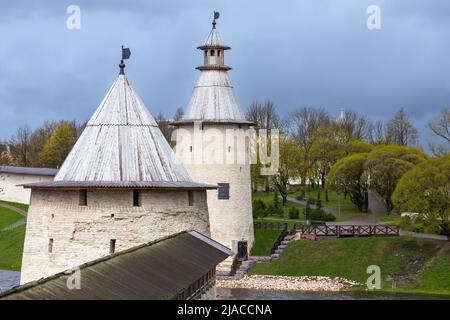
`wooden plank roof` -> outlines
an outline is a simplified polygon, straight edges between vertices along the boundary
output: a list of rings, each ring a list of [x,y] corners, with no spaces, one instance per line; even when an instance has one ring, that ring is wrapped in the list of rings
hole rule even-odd
[[[181,292],[229,256],[231,252],[228,248],[209,238],[195,231],[185,231],[156,241],[145,244],[95,260],[79,266],[81,279],[81,288],[70,290],[66,284],[71,272],[64,272],[14,288],[0,295],[0,299],[11,300],[35,299],[44,300],[87,300],[91,299],[112,300],[173,299]]]
[[[121,181],[188,182],[192,181],[186,170],[177,159],[174,153],[158,127],[154,119],[125,75],[120,75],[114,83],[87,124],[85,129],[63,164],[54,181],[102,181],[117,182]]]

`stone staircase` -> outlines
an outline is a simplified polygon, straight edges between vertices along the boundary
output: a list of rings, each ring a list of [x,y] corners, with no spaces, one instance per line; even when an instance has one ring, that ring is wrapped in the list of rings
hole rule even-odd
[[[296,240],[300,239],[300,235],[298,231],[293,234],[290,234],[286,235],[274,252],[270,256],[272,261],[274,260],[278,260],[280,255],[289,243],[295,240]]]
[[[236,259],[232,267],[230,272],[226,273],[227,272],[216,271],[217,279],[226,280],[238,280],[244,277],[248,270],[256,261],[251,258],[247,259],[249,260],[240,260]]]

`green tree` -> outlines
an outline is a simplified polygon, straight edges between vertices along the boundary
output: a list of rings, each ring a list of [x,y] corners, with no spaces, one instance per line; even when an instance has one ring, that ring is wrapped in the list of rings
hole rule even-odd
[[[254,101],[248,108],[246,112],[246,119],[255,124],[254,128],[258,135],[262,134],[261,129],[266,130],[265,133],[268,143],[268,151],[270,151],[271,144],[270,144],[272,132],[273,129],[280,129],[281,123],[278,114],[277,108],[273,101],[268,100],[263,103],[259,103],[258,101]],[[270,184],[270,180],[268,176],[260,174],[262,167],[261,163],[258,160],[257,163],[251,165],[251,176],[252,188],[256,192],[260,183],[264,185],[266,192],[269,192]]]
[[[417,212],[424,220],[429,222],[433,225],[437,226],[438,233],[450,235],[450,155],[442,157],[429,159],[418,164],[404,174],[398,184],[392,197],[395,209],[398,211]]]
[[[384,200],[386,207],[389,212],[393,209],[393,205],[391,197],[399,180],[405,172],[412,168],[415,165],[428,158],[420,149],[397,145],[382,145],[374,148],[372,152],[370,152],[365,163],[365,169],[368,171],[370,179],[370,187],[374,189]]]
[[[52,133],[44,145],[41,152],[41,156],[42,162],[44,166],[51,167],[60,167],[69,153],[73,146],[76,141],[76,134],[74,131],[72,126],[67,122],[62,122],[56,125]]]
[[[333,164],[345,155],[344,148],[343,150],[344,143],[342,139],[340,139],[342,130],[333,123],[329,123],[321,126],[314,132],[312,140],[313,142],[310,150],[311,158],[317,171],[318,178],[320,181],[320,185],[325,191],[325,200],[328,201],[328,194],[326,186],[326,182],[328,174]],[[318,189],[318,198],[320,201],[320,186]]]
[[[364,212],[368,212],[368,189],[369,185],[368,176],[364,166],[368,157],[368,153],[356,153],[341,159],[331,168],[328,178],[328,187],[340,192],[348,194],[352,202],[357,206],[360,211]]]
[[[285,206],[286,205],[288,192],[289,180],[298,176],[298,160],[300,157],[301,151],[299,147],[295,141],[287,139],[280,137],[279,152],[279,167],[277,173],[272,178],[272,184],[282,197],[282,205]]]
[[[372,151],[374,147],[373,145],[365,141],[358,140],[354,140],[347,143],[344,147],[346,155],[349,155],[359,153],[368,153]]]

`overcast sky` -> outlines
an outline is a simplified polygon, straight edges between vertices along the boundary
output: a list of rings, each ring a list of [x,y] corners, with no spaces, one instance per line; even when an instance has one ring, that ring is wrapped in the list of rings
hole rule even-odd
[[[212,10],[222,13],[217,26],[224,42],[233,48],[225,56],[227,66],[232,66],[231,76],[241,108],[246,108],[253,100],[272,99],[283,115],[300,106],[323,107],[336,117],[342,108],[352,109],[373,119],[389,119],[400,107],[404,107],[421,134],[421,143],[425,148],[431,136],[425,124],[437,115],[442,106],[450,106],[450,0],[339,0],[282,0],[278,1],[256,0],[178,0],[40,1],[0,1],[0,139],[7,139],[20,125],[38,126],[45,120],[75,119],[88,120],[117,76],[121,45],[129,46],[132,51],[131,59],[127,62],[126,73],[154,116],[161,111],[170,118],[177,107],[186,107],[199,72],[193,68],[202,63],[202,53],[195,49],[206,38],[211,26]],[[81,30],[66,29],[67,8],[71,3],[81,7]],[[368,30],[366,9],[371,3],[381,7],[381,30]]]

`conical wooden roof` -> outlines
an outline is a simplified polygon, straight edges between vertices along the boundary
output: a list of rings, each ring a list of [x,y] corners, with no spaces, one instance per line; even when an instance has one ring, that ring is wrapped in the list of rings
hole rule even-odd
[[[114,83],[87,124],[85,129],[63,164],[54,181],[81,181],[90,182],[94,181],[123,182],[188,182],[192,181],[184,167],[180,164],[150,113],[125,75],[120,75]]]

